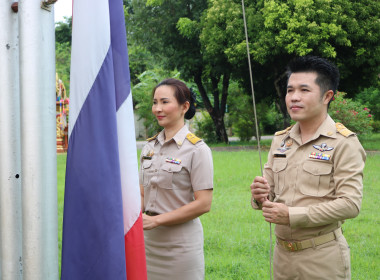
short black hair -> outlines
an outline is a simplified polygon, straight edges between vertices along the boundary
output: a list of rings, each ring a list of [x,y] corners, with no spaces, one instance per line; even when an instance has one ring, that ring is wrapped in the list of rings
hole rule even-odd
[[[315,72],[317,75],[316,84],[318,84],[321,90],[321,94],[325,93],[326,91],[331,90],[336,93],[339,83],[340,76],[339,71],[336,65],[326,59],[316,56],[308,55],[306,56],[298,57],[289,62],[287,69],[287,73],[288,81],[291,73],[308,72]]]

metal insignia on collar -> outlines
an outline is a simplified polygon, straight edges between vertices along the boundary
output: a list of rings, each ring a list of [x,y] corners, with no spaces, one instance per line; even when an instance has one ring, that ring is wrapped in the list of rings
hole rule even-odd
[[[288,147],[289,147],[293,145],[293,140],[292,139],[288,139],[285,144],[287,148]]]
[[[285,140],[283,140],[280,145],[280,148],[276,149],[279,151],[282,153],[283,153],[290,149],[288,143],[286,146]]]
[[[320,144],[322,145],[313,145],[314,148],[322,152],[327,151],[333,150],[335,148],[333,147],[327,147],[329,146],[325,143]]]

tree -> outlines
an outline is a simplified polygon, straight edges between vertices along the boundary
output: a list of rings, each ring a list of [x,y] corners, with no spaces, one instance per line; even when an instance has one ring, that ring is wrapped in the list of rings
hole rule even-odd
[[[194,0],[190,1],[186,0],[150,0],[144,1],[132,0],[131,7],[132,12],[128,18],[129,24],[132,30],[129,33],[134,40],[143,45],[158,59],[163,58],[163,64],[166,69],[171,70],[178,69],[185,80],[193,80],[197,86],[198,90],[202,97],[203,104],[209,113],[215,125],[217,134],[219,141],[228,142],[224,121],[224,117],[226,109],[228,90],[231,75],[232,67],[225,58],[225,56],[219,57],[204,56],[202,47],[199,36],[202,29],[203,20],[203,14],[207,7],[207,1],[203,0]],[[212,99],[208,98],[212,95]]]
[[[64,17],[64,20],[65,21],[56,23],[55,30],[55,38],[56,42],[60,43],[60,44],[68,42],[71,43],[71,41],[72,35],[71,37],[72,31],[71,33],[72,27],[72,17]]]
[[[72,21],[72,17],[65,17],[65,21],[57,23],[55,28],[56,46],[56,71],[59,75],[60,78],[64,83],[68,93],[70,92],[70,71],[71,49],[71,39]]]
[[[333,0],[299,0],[285,1],[277,0],[260,1],[247,0],[246,5],[246,12],[251,54],[255,64],[253,68],[255,83],[260,85],[257,91],[259,97],[270,96],[275,99],[284,117],[284,125],[288,125],[288,121],[284,99],[286,79],[285,66],[293,57],[311,54],[328,58],[337,64],[341,73],[340,89],[353,94],[361,87],[367,87],[377,81],[376,75],[380,72],[380,21],[380,2],[376,0]],[[204,26],[200,38],[205,38],[203,42],[210,55],[227,54],[229,64],[237,66],[246,64],[246,48],[242,25],[240,1],[226,3],[222,0],[211,0],[207,13],[211,14],[209,24]],[[238,71],[234,74],[241,77],[247,86],[247,74],[243,71]],[[272,84],[270,90],[268,82]],[[236,67],[241,69],[245,67]]]

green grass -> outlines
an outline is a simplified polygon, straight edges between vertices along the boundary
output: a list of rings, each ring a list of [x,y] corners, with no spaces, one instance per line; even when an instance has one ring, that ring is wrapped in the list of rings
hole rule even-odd
[[[213,151],[214,169],[214,196],[211,212],[201,217],[204,230],[205,244],[206,279],[215,280],[223,279],[227,280],[269,279],[269,226],[263,219],[260,211],[253,211],[250,205],[250,192],[249,187],[255,175],[261,174],[259,161],[258,152],[253,150],[235,151]],[[380,195],[380,174],[378,170],[380,163],[380,155],[368,155],[365,169],[364,184],[364,198],[360,215],[355,219],[346,221],[343,227],[345,236],[351,248],[352,278],[356,280],[380,279],[380,217],[377,212]],[[58,172],[59,230],[60,236],[62,231],[62,211],[64,183],[65,155],[58,155]],[[267,152],[262,153],[263,162],[266,162]],[[61,235],[58,240],[61,242]]]
[[[380,149],[380,133],[374,133],[374,134],[363,136],[359,136],[360,141],[365,150],[370,151],[379,151]]]

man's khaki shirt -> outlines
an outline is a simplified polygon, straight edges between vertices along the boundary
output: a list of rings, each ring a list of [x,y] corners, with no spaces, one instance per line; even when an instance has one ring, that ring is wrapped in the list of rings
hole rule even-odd
[[[200,139],[191,134],[186,125],[170,140],[165,143],[164,130],[154,137],[143,147],[140,158],[140,169],[139,176],[140,184],[144,186],[144,210],[161,214],[172,211],[189,203],[194,200],[194,192],[207,189],[213,189],[213,162],[210,148]]]
[[[268,161],[265,165],[264,176],[267,180],[271,188],[270,199],[275,202],[286,204],[289,208],[290,225],[276,225],[276,236],[285,240],[304,240],[333,231],[342,225],[345,219],[356,217],[360,210],[363,191],[363,172],[366,156],[365,152],[355,134],[350,131],[340,124],[336,124],[328,115],[326,119],[322,124],[311,139],[302,144],[298,123],[284,131],[275,134],[268,156]],[[253,202],[252,206],[258,210],[258,205]]]

